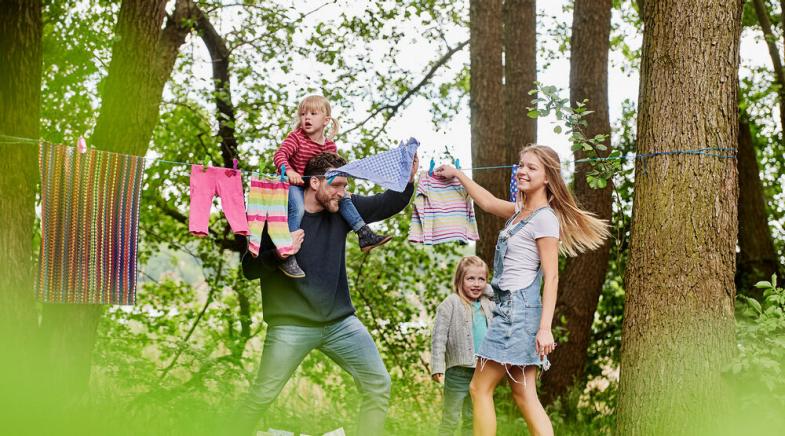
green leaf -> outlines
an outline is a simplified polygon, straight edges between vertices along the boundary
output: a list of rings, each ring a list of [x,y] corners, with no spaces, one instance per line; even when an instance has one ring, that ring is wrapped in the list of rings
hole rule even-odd
[[[536,119],[539,117],[539,111],[535,109],[533,110],[528,111],[527,115],[529,118]]]
[[[773,287],[771,282],[767,281],[759,281],[754,285],[756,288],[763,289],[771,288]]]
[[[746,301],[749,305],[755,309],[758,314],[762,314],[762,308],[759,302],[753,298],[747,297],[745,296]]]
[[[562,132],[562,127],[559,125],[558,125],[554,127],[553,131],[557,134],[561,134]]]

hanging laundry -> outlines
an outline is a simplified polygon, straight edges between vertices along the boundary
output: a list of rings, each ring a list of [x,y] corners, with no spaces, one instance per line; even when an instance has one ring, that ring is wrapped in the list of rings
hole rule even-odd
[[[513,164],[512,171],[510,179],[510,202],[516,203],[517,198],[518,188],[517,181],[517,177],[518,164]]]
[[[457,178],[446,179],[430,176],[424,170],[421,174],[413,209],[408,241],[430,245],[456,241],[462,243],[479,240],[476,221],[472,202],[467,193]]]
[[[115,304],[131,305],[135,303],[139,206],[144,164],[144,157],[104,152],[93,149],[80,154],[72,147],[42,144],[39,151],[39,165],[41,180],[41,244],[36,293],[39,300],[48,303]]]
[[[336,176],[350,176],[371,181],[385,188],[398,192],[403,192],[409,181],[414,157],[420,144],[416,139],[410,138],[406,143],[402,142],[396,148],[349,163],[339,168],[327,172],[325,176],[329,178]]]
[[[268,233],[280,254],[291,254],[293,251],[291,235],[288,226],[288,201],[289,183],[285,182],[259,179],[252,175],[248,202],[247,219],[249,224],[250,234],[248,245],[248,249],[254,257],[258,256],[264,226],[267,222]]]
[[[241,173],[239,170],[217,167],[208,167],[205,172],[203,165],[192,165],[190,177],[190,201],[189,230],[193,235],[202,237],[208,235],[208,227],[211,204],[216,193],[221,199],[221,207],[233,232],[240,235],[249,235],[248,223],[246,219],[244,195]]]

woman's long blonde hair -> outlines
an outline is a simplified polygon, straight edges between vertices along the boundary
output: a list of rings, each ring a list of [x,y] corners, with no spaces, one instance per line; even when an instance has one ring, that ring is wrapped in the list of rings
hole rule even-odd
[[[464,256],[458,263],[455,270],[453,278],[453,291],[458,294],[461,299],[465,304],[469,304],[469,303],[460,291],[462,287],[462,283],[466,274],[466,270],[470,267],[478,266],[484,268],[486,273],[486,279],[487,281],[488,268],[487,264],[482,259],[477,256]]]
[[[318,95],[308,95],[299,103],[297,111],[294,118],[294,130],[299,129],[301,126],[299,115],[302,111],[316,110],[322,112],[327,116],[330,117],[331,126],[325,135],[329,139],[333,140],[339,131],[340,124],[337,118],[333,117],[331,113],[331,107],[329,101],[324,96]]]
[[[550,147],[542,145],[531,144],[524,147],[519,154],[522,160],[524,153],[533,153],[544,165],[546,178],[548,182],[545,186],[549,205],[556,213],[560,226],[560,251],[570,256],[575,256],[580,253],[600,247],[605,239],[609,237],[608,222],[597,218],[593,213],[580,209],[561,175],[561,165],[559,155]],[[526,200],[524,192],[518,192],[518,199],[520,206],[524,205]]]

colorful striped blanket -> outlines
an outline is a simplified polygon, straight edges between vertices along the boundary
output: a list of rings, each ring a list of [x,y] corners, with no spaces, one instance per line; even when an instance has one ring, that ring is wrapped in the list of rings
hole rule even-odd
[[[139,207],[144,165],[143,157],[112,153],[92,149],[80,154],[72,147],[57,145],[40,145],[39,161],[41,184],[41,245],[36,294],[41,301],[50,303],[113,304],[135,304]]]

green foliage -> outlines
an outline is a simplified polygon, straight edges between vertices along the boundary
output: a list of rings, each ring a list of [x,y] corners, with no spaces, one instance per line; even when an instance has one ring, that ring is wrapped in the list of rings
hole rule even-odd
[[[536,88],[528,93],[537,97],[531,101],[532,107],[527,109],[529,118],[545,117],[553,113],[557,120],[557,125],[553,127],[554,133],[560,134],[564,132],[569,138],[573,151],[579,151],[583,157],[580,161],[590,162],[592,169],[586,173],[586,182],[594,189],[601,189],[607,186],[608,181],[621,169],[621,153],[617,150],[612,150],[607,154],[608,148],[605,144],[609,136],[605,134],[598,134],[590,138],[585,136],[584,129],[588,124],[586,117],[592,113],[587,107],[588,100],[576,103],[575,107],[570,107],[569,99],[561,97],[561,91],[556,86],[546,85],[536,82]]]
[[[737,308],[737,339],[739,353],[730,366],[729,371],[734,375],[736,384],[744,387],[742,391],[743,399],[740,403],[751,410],[762,409],[781,412],[785,407],[785,289],[777,286],[777,278],[775,274],[770,281],[761,281],[754,286],[763,290],[763,302],[739,294]]]

